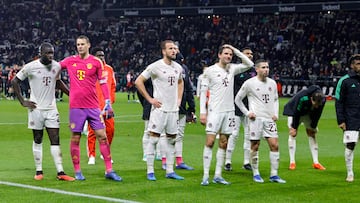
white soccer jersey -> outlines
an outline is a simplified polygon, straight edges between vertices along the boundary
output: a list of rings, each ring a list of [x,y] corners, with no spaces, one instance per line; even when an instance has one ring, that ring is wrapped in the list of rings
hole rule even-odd
[[[244,64],[235,64],[229,63],[225,69],[216,64],[209,67],[204,71],[203,75],[203,79],[201,82],[201,92],[209,90],[210,94],[208,102],[208,107],[207,111],[216,112],[226,112],[235,110],[234,105],[234,98],[233,94],[234,82],[234,75],[244,72],[252,67]],[[200,102],[200,114],[206,113],[205,101],[202,101],[202,97],[200,97],[201,101]]]
[[[59,79],[60,75],[61,68],[59,63],[53,60],[51,66],[50,70],[43,64],[42,64],[39,59],[26,64],[16,75],[22,81],[28,78],[31,92],[30,95],[30,101],[36,102],[37,109],[44,110],[55,109],[57,108],[56,104],[55,93],[56,80]]]
[[[270,119],[275,115],[278,119],[279,105],[277,87],[276,82],[270,78],[266,78],[266,82],[260,81],[256,76],[245,81],[235,98],[235,102],[243,113],[248,116],[249,111],[255,113],[256,117],[260,117]],[[249,109],[246,108],[242,100],[246,95],[248,99]]]
[[[144,78],[148,79],[151,78],[153,85],[153,98],[159,100],[162,104],[160,110],[167,112],[171,112],[178,111],[178,80],[182,78],[182,69],[181,65],[173,61],[168,65],[161,59],[156,61],[148,66],[141,74]]]

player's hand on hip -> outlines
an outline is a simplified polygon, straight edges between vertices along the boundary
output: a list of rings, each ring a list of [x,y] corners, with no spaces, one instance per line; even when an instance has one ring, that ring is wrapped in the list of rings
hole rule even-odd
[[[105,119],[109,119],[113,117],[114,117],[114,113],[111,105],[111,102],[108,98],[106,101],[105,99],[105,104],[104,108],[102,112],[102,116],[103,115]]]
[[[22,104],[22,106],[26,107],[30,109],[35,109],[37,107],[35,102],[31,101],[24,101]]]
[[[272,120],[275,121],[279,120],[278,119],[278,117],[274,115],[273,117],[272,115]]]
[[[150,103],[156,108],[160,108],[162,105],[162,103],[156,99],[154,98],[152,98],[149,103]]]
[[[248,117],[250,120],[255,120],[256,118],[256,114],[252,112],[249,112]]]

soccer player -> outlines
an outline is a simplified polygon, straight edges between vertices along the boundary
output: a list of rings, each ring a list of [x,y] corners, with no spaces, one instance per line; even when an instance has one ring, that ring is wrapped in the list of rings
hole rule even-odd
[[[360,54],[356,54],[351,56],[349,60],[349,64],[351,69],[348,73],[339,80],[336,88],[336,92],[335,96],[336,100],[335,104],[337,119],[338,126],[343,130],[343,142],[345,145],[345,161],[347,172],[346,182],[353,182],[354,180],[353,163],[355,146],[359,139],[360,119],[360,106],[359,102],[360,96],[360,75]]]
[[[256,76],[245,81],[235,98],[235,102],[243,113],[249,118],[249,126],[251,146],[250,158],[254,182],[263,183],[264,181],[260,175],[259,170],[259,152],[258,152],[260,141],[263,137],[267,140],[270,150],[270,162],[271,166],[270,177],[270,182],[285,183],[287,182],[278,176],[279,158],[278,141],[278,137],[276,121],[278,120],[279,103],[276,82],[272,79],[268,77],[269,73],[269,66],[268,62],[262,59],[258,59],[255,63]],[[246,108],[243,99],[247,96],[249,108]]]
[[[147,162],[147,179],[154,182],[156,179],[154,172],[154,155],[155,145],[159,142],[161,132],[166,133],[167,144],[166,155],[166,178],[169,178],[179,180],[183,180],[184,178],[176,174],[173,169],[174,163],[175,139],[178,132],[178,128],[179,114],[178,116],[179,106],[182,98],[183,90],[182,69],[181,65],[175,62],[176,56],[176,44],[171,40],[166,40],[161,42],[160,46],[162,52],[163,58],[156,61],[149,65],[138,77],[135,82],[137,89],[152,106],[148,127],[150,134],[150,139],[146,150]],[[153,85],[153,98],[145,89],[144,83],[147,79],[151,78]]]
[[[42,142],[43,138],[43,129],[45,128],[48,134],[50,142],[50,151],[54,161],[57,172],[57,179],[68,181],[72,181],[76,179],[69,176],[64,173],[62,162],[62,156],[60,147],[59,130],[60,125],[59,120],[59,115],[56,103],[55,92],[56,87],[59,88],[67,94],[69,94],[68,88],[65,85],[60,79],[61,66],[54,59],[54,47],[49,43],[42,43],[39,49],[40,58],[26,64],[16,75],[12,82],[16,96],[21,104],[23,106],[28,108],[28,128],[32,129],[33,135],[33,147],[32,147],[36,170],[36,173],[34,177],[35,180],[43,180],[43,174],[42,162],[43,150]],[[30,96],[30,100],[26,101],[21,94],[20,83],[27,78],[28,78],[31,91]]]
[[[114,104],[116,96],[115,94],[116,92],[116,82],[115,80],[113,68],[107,64],[106,65],[104,50],[101,48],[97,47],[92,50],[92,54],[97,57],[102,61],[104,68],[104,73],[107,80],[106,84],[107,83],[110,95],[110,98],[111,104]],[[92,126],[88,125],[87,143],[88,151],[88,158],[89,156],[88,164],[92,165],[95,164],[96,150],[95,152],[96,140],[96,136],[94,130],[90,127]],[[104,119],[106,131],[106,134],[108,141],[110,147],[114,136],[115,128],[115,122],[113,117],[107,119],[106,118]],[[99,100],[99,106],[102,110],[105,106],[104,99],[101,87],[99,82],[97,82],[96,85],[96,90],[97,96]]]
[[[191,116],[195,114],[195,105],[193,91],[193,86],[191,80],[190,81],[189,70],[187,66],[186,66],[184,62],[184,58],[180,51],[178,46],[176,46],[177,54],[176,56],[177,60],[176,60],[182,67],[182,75],[184,83],[184,89],[182,97],[181,104],[179,108],[179,128],[178,133],[175,140],[175,151],[176,165],[176,169],[194,170],[194,168],[184,163],[183,158],[183,141],[185,130],[187,114],[190,114]]]
[[[128,96],[127,95],[128,99],[128,102],[130,102],[130,94],[132,94],[133,101],[136,102],[138,101],[135,98],[136,87],[134,83],[135,79],[134,71],[132,70],[131,70],[127,73],[126,78],[127,82],[126,84]]]
[[[80,168],[80,149],[79,144],[85,121],[87,120],[89,124],[94,131],[99,142],[101,155],[103,156],[106,170],[105,174],[105,178],[117,181],[122,181],[122,178],[116,174],[112,167],[110,147],[106,136],[103,118],[109,118],[113,116],[113,112],[107,84],[107,79],[103,73],[104,69],[102,61],[89,53],[90,46],[90,41],[88,37],[81,34],[76,40],[76,44],[78,55],[68,56],[59,63],[63,69],[67,69],[70,81],[70,86],[69,107],[70,105],[69,116],[70,127],[72,133],[70,145],[71,156],[75,172],[75,178],[78,180],[85,180]],[[98,80],[100,84],[105,101],[105,106],[102,112],[100,111],[98,98],[96,92],[96,84]]]
[[[221,175],[225,157],[225,152],[229,135],[231,134],[234,127],[235,118],[234,111],[234,100],[233,91],[234,75],[247,71],[249,69],[253,66],[253,62],[245,55],[231,45],[225,44],[220,47],[218,53],[219,61],[206,69],[203,74],[203,80],[201,83],[200,106],[200,120],[201,124],[206,125],[206,141],[203,152],[203,166],[204,172],[201,184],[204,186],[209,185],[209,173],[212,157],[212,151],[216,137],[216,135],[219,131],[219,145],[216,156],[216,163],[215,174],[213,182],[227,185],[229,184]],[[242,64],[237,64],[231,63],[234,54],[242,59]],[[209,90],[210,94],[207,109],[206,106],[206,94]]]
[[[143,108],[142,118],[144,121],[144,133],[142,138],[143,156],[143,161],[147,161],[146,154],[146,150],[149,140],[150,136],[149,133],[148,126],[150,115],[150,113],[152,106],[139,92],[140,91],[137,91],[137,95],[141,104]],[[144,82],[144,85],[146,89],[150,96],[153,96],[153,87],[151,79],[149,79]],[[162,159],[160,151],[160,144],[159,141],[156,147],[156,155],[155,159],[157,160],[161,160]]]
[[[289,170],[295,170],[296,166],[295,158],[296,146],[296,141],[297,131],[300,124],[303,123],[306,129],[309,141],[309,145],[313,160],[313,169],[324,170],[326,169],[319,163],[318,158],[318,145],[315,137],[318,130],[317,125],[321,116],[324,106],[326,102],[326,99],[319,86],[313,85],[299,92],[295,95],[288,102],[284,107],[283,115],[287,115],[288,117],[289,136],[288,143],[290,159]]]
[[[243,168],[247,170],[251,170],[250,159],[250,144],[248,124],[248,120],[246,116],[241,112],[239,108],[235,104],[235,125],[234,129],[232,133],[229,137],[228,143],[226,151],[225,165],[224,169],[231,172],[232,168],[231,161],[233,152],[235,149],[236,142],[239,136],[239,130],[242,123],[244,132],[244,140],[243,145],[244,153]],[[235,75],[234,80],[234,98],[240,89],[243,83],[248,79],[252,77],[251,73],[251,69],[243,73]],[[241,50],[243,54],[244,54],[251,60],[253,60],[253,51],[248,47],[246,47]],[[244,102],[247,107],[247,100],[245,97]]]

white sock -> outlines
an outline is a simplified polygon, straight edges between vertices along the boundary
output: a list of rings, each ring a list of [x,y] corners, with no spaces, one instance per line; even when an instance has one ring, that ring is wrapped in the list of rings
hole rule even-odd
[[[168,146],[167,139],[165,134],[161,134],[159,142],[156,146],[157,147],[157,151],[160,151],[161,157],[166,157],[167,148]]]
[[[226,152],[226,156],[225,163],[226,164],[230,163],[231,164],[232,155],[235,148],[235,145],[238,138],[238,133],[234,134],[234,133],[230,135],[228,141]]]
[[[307,137],[309,138],[309,145],[313,160],[313,163],[319,163],[318,158],[318,145],[315,139],[316,138],[311,137]]]
[[[259,168],[259,160],[258,151],[255,151],[251,150],[250,152],[251,168],[252,166],[253,175],[256,176],[254,175],[258,175],[260,174],[259,171],[258,166]]]
[[[183,136],[182,136],[178,134],[177,136],[176,134],[175,145],[175,157],[182,157],[183,149]]]
[[[352,175],[352,176],[354,175],[353,170],[353,161],[354,155],[353,150],[347,149],[349,148],[345,148],[345,161],[347,170],[347,174],[348,176]]]
[[[53,158],[57,171],[57,172],[61,172],[64,171],[62,163],[62,159],[60,147],[59,145],[51,145],[50,148],[51,154]]]
[[[271,150],[269,154],[270,158],[270,162],[271,166],[270,176],[274,176],[278,175],[279,161],[279,152],[271,152]]]
[[[225,157],[225,150],[220,148],[218,148],[216,155],[216,161],[215,176],[213,177],[221,177],[222,173],[222,169]]]
[[[42,155],[43,157],[42,143],[40,144],[36,144],[34,141],[33,143],[33,147],[32,147],[34,159],[35,163],[36,171],[42,171]]]
[[[175,153],[174,155],[175,149],[175,138],[168,138],[167,136],[166,141],[167,145],[166,156],[166,173],[168,174],[174,172],[174,161]]]
[[[148,144],[146,149],[147,163],[147,173],[154,173],[154,157],[155,147],[159,140],[159,137],[150,136]]]
[[[209,178],[209,174],[210,166],[212,158],[212,148],[210,148],[206,146],[204,146],[203,155],[203,164],[204,176],[202,177],[206,178]]]
[[[250,163],[250,149],[251,143],[247,134],[246,136],[245,134],[244,138],[244,142],[243,146],[244,152],[244,157],[243,164],[245,165]]]
[[[149,140],[149,133],[147,129],[148,125],[148,121],[144,121],[145,125],[144,133],[143,135],[142,142],[143,150],[143,154],[146,155],[146,150]]]
[[[295,159],[296,145],[296,138],[290,135],[289,136],[288,143],[289,153],[290,159],[290,163],[295,163]]]

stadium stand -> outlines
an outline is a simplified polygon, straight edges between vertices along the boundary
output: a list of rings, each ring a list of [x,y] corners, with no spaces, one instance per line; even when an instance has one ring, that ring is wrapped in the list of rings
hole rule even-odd
[[[48,41],[54,44],[56,49],[56,59],[60,60],[68,55],[75,54],[74,45],[74,38],[80,34],[85,34],[90,37],[93,47],[102,46],[108,54],[106,60],[115,68],[119,91],[125,87],[125,74],[131,69],[138,73],[148,64],[160,57],[158,44],[160,40],[171,39],[177,41],[191,71],[191,75],[195,85],[197,76],[202,72],[201,61],[211,64],[216,57],[217,47],[223,43],[234,44],[238,47],[251,47],[255,54],[253,58],[264,58],[269,60],[272,68],[271,75],[283,88],[281,92],[286,96],[290,96],[294,94],[304,86],[315,84],[326,87],[327,94],[334,94],[334,87],[338,78],[347,72],[347,59],[351,54],[359,53],[359,26],[360,12],[340,9],[335,11],[329,10],[314,12],[285,12],[224,15],[156,16],[111,16],[107,9],[122,8],[157,8],[158,6],[179,8],[195,6],[217,6],[234,7],[231,5],[269,5],[278,4],[315,2],[309,1],[251,1],[247,0],[209,1],[165,1],[105,0],[101,1],[89,0],[67,1],[52,0],[40,1],[13,1],[5,0],[0,6],[0,63],[2,67],[0,88],[7,95],[9,73],[34,58],[37,54],[34,48],[44,41]],[[334,5],[344,1],[333,1]]]

